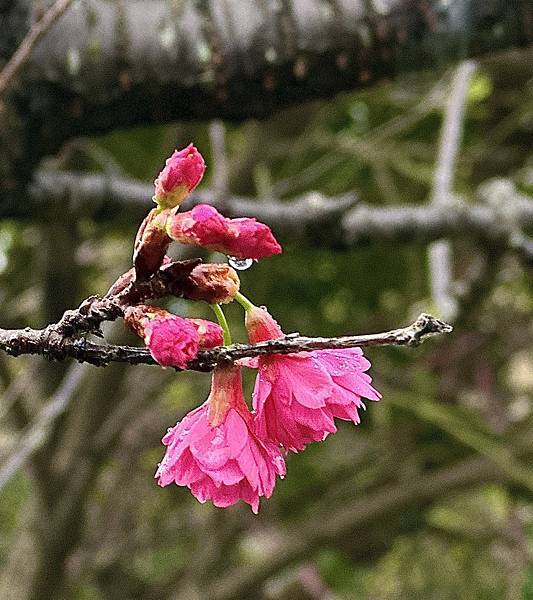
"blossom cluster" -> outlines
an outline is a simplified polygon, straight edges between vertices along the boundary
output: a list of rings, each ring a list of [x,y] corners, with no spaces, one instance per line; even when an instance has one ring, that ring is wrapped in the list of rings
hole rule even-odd
[[[286,476],[286,454],[302,452],[311,442],[319,442],[337,431],[337,419],[359,423],[363,399],[378,400],[381,396],[374,388],[367,372],[370,364],[359,347],[343,350],[324,350],[282,355],[271,354],[233,364],[220,364],[213,370],[211,391],[206,402],[183,417],[162,439],[166,452],[155,473],[161,487],[172,483],[187,487],[200,502],[211,500],[216,507],[227,507],[242,499],[257,513],[261,497],[270,498],[277,478]],[[172,240],[220,252],[234,258],[258,260],[281,252],[281,248],[268,226],[250,218],[226,218],[212,206],[198,205],[186,212],[179,212],[180,205],[200,182],[205,170],[205,162],[193,144],[172,154],[156,180],[154,200],[157,204],[142,224],[136,239],[134,253],[135,276],[143,281],[169,266],[167,250]],[[265,308],[256,306],[240,293],[237,273],[227,264],[202,264],[195,267],[180,284],[189,299],[205,301],[213,305],[219,324],[201,319],[184,318],[154,306],[138,304],[126,308],[125,320],[129,327],[142,338],[154,359],[162,366],[183,369],[203,350],[231,343],[230,333],[220,305],[236,300],[245,308],[245,323],[249,342],[254,343],[285,337],[282,329]],[[241,368],[258,369],[250,409],[244,397],[241,380]]]

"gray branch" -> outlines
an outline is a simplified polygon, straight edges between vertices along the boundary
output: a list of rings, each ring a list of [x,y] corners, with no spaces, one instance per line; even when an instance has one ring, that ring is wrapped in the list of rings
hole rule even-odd
[[[194,118],[204,120],[213,118],[238,119],[267,116],[281,107],[318,97],[328,97],[341,89],[359,88],[408,70],[430,68],[445,61],[527,43],[533,36],[526,23],[532,9],[527,0],[512,3],[502,0],[446,3],[432,0],[421,4],[407,0],[332,2],[317,0],[255,3],[243,0],[198,3],[151,0],[149,11],[142,0],[114,3],[103,0],[87,0],[68,12],[37,47],[24,79],[29,94],[37,87],[54,106],[55,116],[63,121],[62,127],[84,133],[137,124]]]
[[[0,190],[3,204],[14,209],[24,201],[30,176],[43,157],[54,154],[70,139],[134,126],[188,120],[265,118],[284,107],[319,98],[329,98],[341,90],[361,88],[413,69],[427,69],[464,56],[475,56],[505,48],[529,45],[533,40],[533,29],[529,26],[533,13],[530,0],[503,0],[460,2],[389,0],[385,2],[308,0],[304,2],[268,0],[257,4],[248,0],[221,0],[217,2],[170,2],[166,0],[150,0],[148,11],[144,1],[111,2],[104,0],[76,1],[35,47],[26,65],[14,80],[0,110]],[[39,11],[38,3],[14,0],[0,5],[0,64],[12,57]]]
[[[49,402],[40,410],[32,424],[22,433],[19,447],[0,467],[0,492],[5,485],[24,465],[33,453],[44,444],[54,422],[67,408],[74,395],[79,387],[80,383],[87,371],[87,366],[74,364],[67,373],[63,382]]]
[[[506,180],[493,180],[480,187],[477,201],[468,203],[455,198],[452,203],[444,205],[412,205],[379,207],[361,204],[353,192],[329,198],[318,192],[310,192],[289,201],[272,198],[258,200],[236,196],[222,197],[207,189],[196,190],[184,206],[184,211],[199,203],[220,205],[226,215],[232,217],[246,216],[255,217],[271,226],[282,239],[308,239],[312,244],[335,248],[350,248],[360,244],[377,241],[428,243],[444,238],[477,237],[483,240],[503,244],[531,262],[533,258],[531,244],[517,233],[533,227],[533,201],[513,188],[512,184]],[[89,216],[97,221],[122,217],[126,223],[142,219],[152,204],[153,186],[132,179],[98,174],[78,174],[50,171],[39,171],[35,177],[27,204],[0,205],[0,218],[32,218],[59,202],[67,218]]]
[[[434,176],[431,203],[437,206],[446,207],[453,202],[453,177],[462,139],[464,116],[466,108],[466,100],[471,81],[476,69],[476,63],[472,61],[465,61],[458,66],[450,84],[450,88],[441,128],[436,165]],[[452,290],[453,279],[452,256],[452,244],[447,240],[439,240],[430,244],[428,251],[432,297],[441,315],[445,318],[453,319],[457,313],[458,304]]]

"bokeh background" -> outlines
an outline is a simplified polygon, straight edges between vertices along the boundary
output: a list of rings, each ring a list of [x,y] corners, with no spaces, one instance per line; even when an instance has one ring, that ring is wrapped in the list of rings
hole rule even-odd
[[[106,121],[103,134],[73,136],[39,163],[43,173],[95,174],[117,182],[119,192],[88,193],[82,186],[61,192],[41,211],[34,202],[30,214],[5,207],[0,225],[0,297],[2,327],[44,326],[91,294],[103,292],[131,263],[132,241],[143,214],[151,208],[150,184],[171,151],[193,141],[205,156],[208,168],[202,189],[221,209],[239,197],[263,207],[304,202],[308,222],[272,220],[285,252],[241,272],[242,291],[258,304],[266,304],[286,331],[318,336],[381,331],[409,324],[422,310],[454,322],[454,333],[414,349],[368,348],[374,381],[384,398],[368,407],[359,426],[340,422],[338,434],[288,459],[288,474],[256,516],[241,504],[224,510],[199,504],[185,488],[158,488],[152,476],[162,455],[161,434],[209,394],[210,375],[117,364],[104,368],[46,361],[43,357],[0,358],[0,597],[7,599],[144,600],[277,600],[532,599],[533,474],[531,444],[533,436],[533,307],[531,230],[533,207],[533,51],[527,47],[500,50],[497,35],[494,47],[472,62],[443,59],[428,70],[411,64],[380,81],[345,81],[347,91],[300,103],[297,95],[285,109],[273,104],[261,119],[214,119],[168,120],[162,103],[160,122],[119,129]],[[491,213],[485,229],[452,224],[441,238],[425,212],[408,231],[371,225],[348,242],[341,229],[349,210],[356,220],[432,206],[451,214],[460,206]],[[211,317],[206,306],[170,298],[164,306],[181,315]],[[109,341],[138,344],[119,321],[104,330]],[[241,309],[232,305],[227,309],[235,339],[245,341]],[[307,216],[343,202],[328,218]],[[129,205],[125,183],[140,182]],[[174,247],[174,256],[187,257],[198,253]],[[203,254],[207,260],[224,261],[224,256]],[[311,82],[301,95],[314,97]],[[294,77],[306,80],[297,63]],[[442,183],[445,166],[453,177]]]

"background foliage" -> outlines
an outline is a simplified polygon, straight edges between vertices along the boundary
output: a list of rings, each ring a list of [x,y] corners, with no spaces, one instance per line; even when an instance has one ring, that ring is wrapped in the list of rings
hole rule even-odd
[[[223,511],[196,502],[184,488],[158,488],[152,476],[163,451],[159,441],[166,428],[207,396],[210,377],[200,374],[174,374],[152,367],[115,365],[102,370],[85,365],[73,400],[51,429],[42,449],[0,491],[0,595],[4,598],[28,598],[40,577],[60,577],[64,596],[73,599],[165,598],[364,599],[372,600],[533,598],[531,556],[533,471],[531,465],[533,367],[531,274],[517,256],[498,246],[483,243],[467,233],[453,242],[454,289],[459,303],[455,334],[415,349],[369,349],[375,383],[384,399],[368,408],[359,427],[342,423],[338,434],[288,460],[288,475],[257,517],[241,505]],[[230,194],[287,199],[314,189],[334,196],[354,189],[366,204],[385,206],[425,203],[430,195],[444,103],[454,69],[413,75],[364,91],[288,109],[265,121],[225,126]],[[242,289],[257,303],[266,304],[286,330],[316,336],[375,331],[406,324],[422,310],[439,312],[431,297],[426,246],[373,240],[350,251],[326,248],[319,230],[313,245],[296,236],[284,240],[284,255],[263,261],[242,274]],[[73,220],[59,210],[34,222],[6,221],[0,224],[0,292],[3,326],[43,325],[93,292],[102,292],[127,267],[137,225],[124,215],[96,224],[86,217]],[[455,176],[456,201],[472,202],[479,197],[480,186],[495,177],[527,195],[532,191],[533,80],[531,51],[521,50],[488,58],[479,67],[468,91],[463,142]],[[103,137],[74,140],[52,161],[55,168],[125,174],[144,180],[152,179],[171,150],[193,140],[206,156],[210,176],[214,167],[209,124],[179,124],[113,132]],[[70,367],[36,358],[1,358],[0,375],[4,391],[0,407],[0,455],[5,459],[26,443],[36,414]],[[66,472],[70,481],[50,511],[41,474]],[[174,300],[167,305],[178,314],[210,316],[201,306]],[[241,310],[232,306],[228,311],[238,338],[244,340]],[[108,334],[135,344],[118,323]]]

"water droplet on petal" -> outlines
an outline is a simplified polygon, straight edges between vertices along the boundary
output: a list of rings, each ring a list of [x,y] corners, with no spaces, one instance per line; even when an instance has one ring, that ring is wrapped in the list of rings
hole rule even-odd
[[[240,258],[229,256],[228,258],[228,262],[230,266],[237,270],[246,270],[251,267],[254,262],[254,259],[248,258]]]

